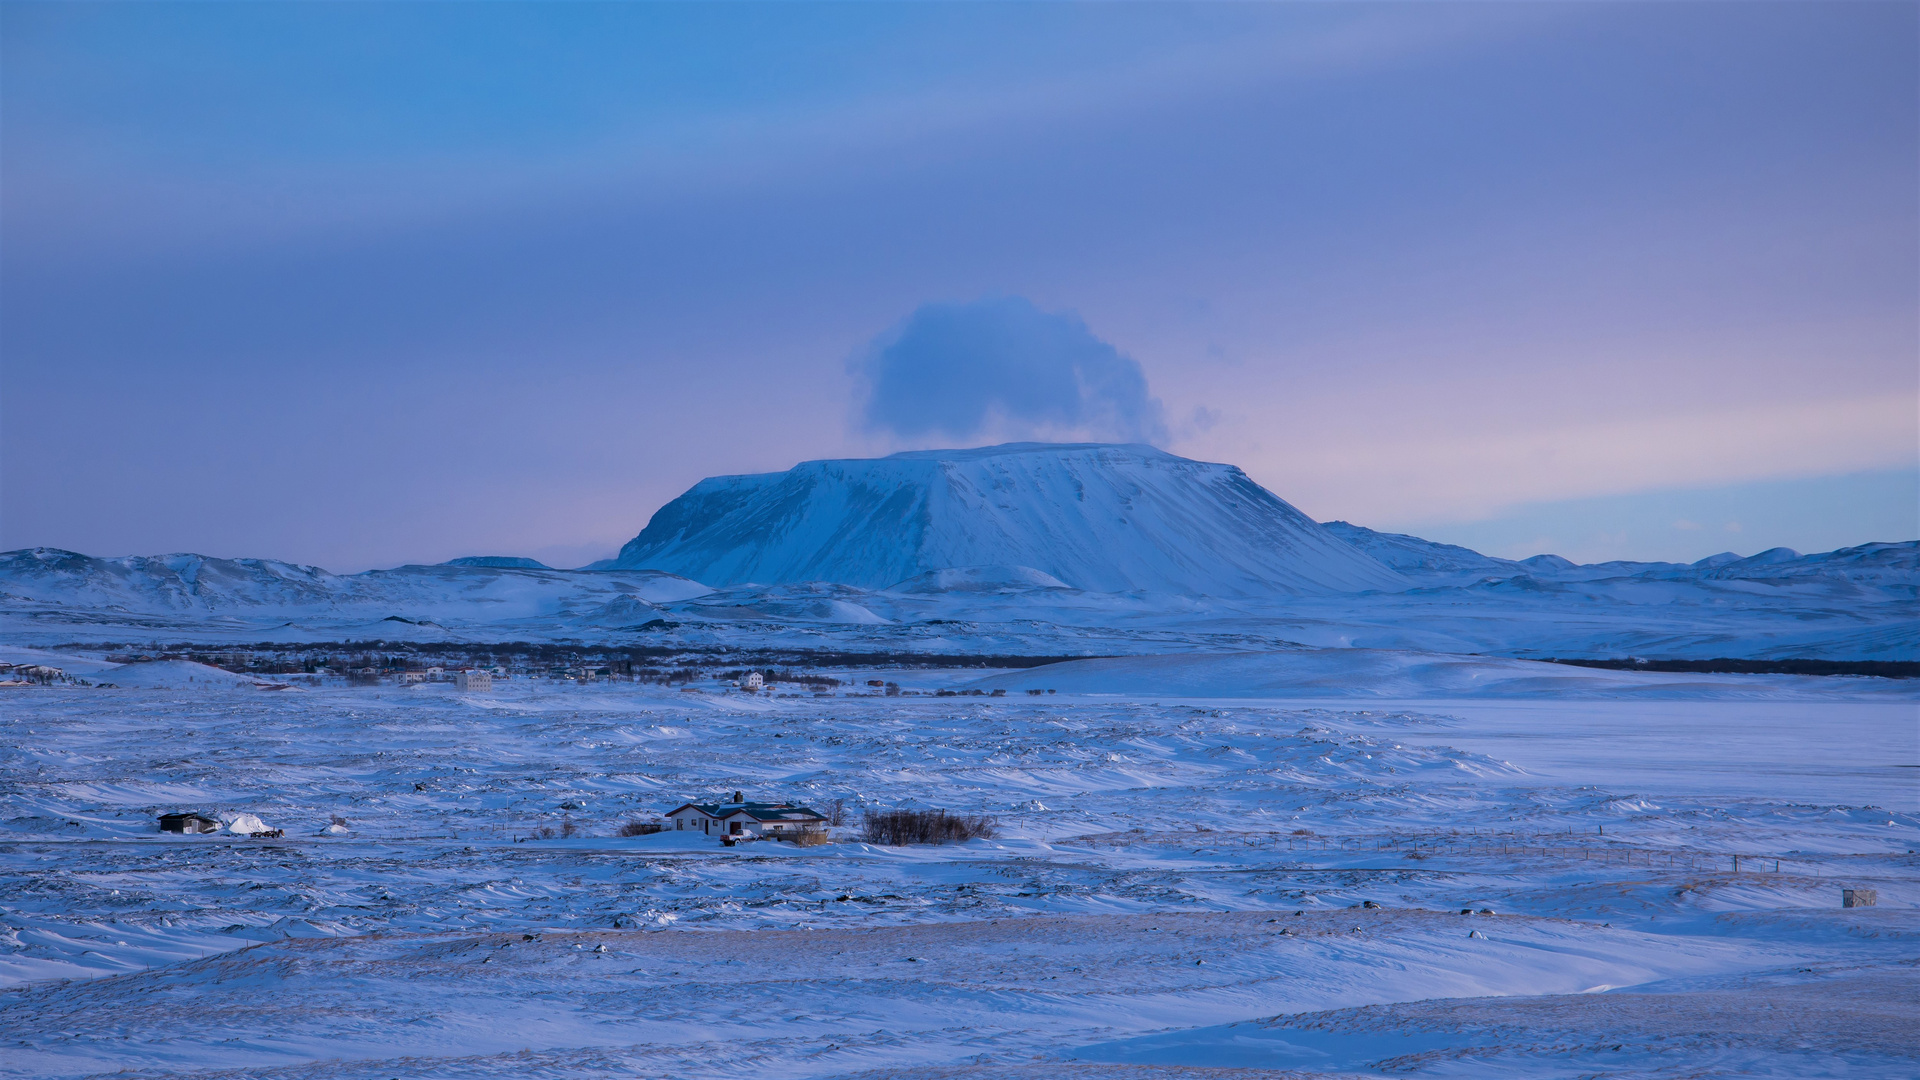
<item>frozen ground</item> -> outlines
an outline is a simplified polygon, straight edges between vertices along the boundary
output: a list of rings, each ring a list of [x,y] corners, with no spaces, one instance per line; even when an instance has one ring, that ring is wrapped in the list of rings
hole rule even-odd
[[[18,690],[0,701],[0,979],[0,1074],[303,1077],[1092,1077],[1310,1075],[1911,1077],[1920,1071],[1920,824],[1914,796],[1920,737],[1914,693],[1878,680],[1662,683],[1653,676],[1594,673],[1626,684],[1606,694],[1425,700],[1184,699],[1132,689],[983,698],[769,698],[519,681],[473,696],[443,686],[275,691],[197,682],[166,688]],[[613,836],[626,818],[733,788],[825,806],[937,806],[998,817],[999,839],[891,850],[857,843],[723,847],[693,835]],[[179,807],[258,815],[284,838],[157,835],[153,815]],[[1841,910],[1841,887],[1877,888],[1878,907]],[[571,820],[578,836],[525,839]]]

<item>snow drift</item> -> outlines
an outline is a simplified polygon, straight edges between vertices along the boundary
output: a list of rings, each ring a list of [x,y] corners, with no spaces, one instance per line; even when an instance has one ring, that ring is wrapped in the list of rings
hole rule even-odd
[[[826,581],[879,590],[954,567],[1019,567],[1081,590],[1111,593],[1137,591],[1212,595],[1321,594],[1405,589],[1409,582],[1255,483],[1235,466],[1192,461],[1143,445],[1021,443],[966,450],[916,451],[879,459],[807,461],[784,473],[709,478],[661,509],[614,561],[617,568],[661,570],[716,586]]]
[[[1539,661],[1381,649],[1339,648],[1260,652],[1136,656],[1074,660],[985,678],[968,685],[982,690],[1029,690],[1183,698],[1369,698],[1415,700],[1499,698],[1790,699],[1802,697],[1823,700],[1910,700],[1920,696],[1920,689],[1907,680],[1864,678],[1836,681],[1814,677],[1778,675],[1756,676],[1662,673],[1592,669]]]

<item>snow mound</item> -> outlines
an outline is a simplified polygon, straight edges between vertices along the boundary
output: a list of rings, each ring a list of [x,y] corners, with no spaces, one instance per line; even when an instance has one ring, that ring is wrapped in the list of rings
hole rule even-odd
[[[590,610],[576,620],[581,623],[603,626],[622,626],[643,623],[662,617],[666,614],[666,610],[635,595],[622,593]]]
[[[864,590],[822,582],[809,582],[763,589],[720,590],[689,605],[687,610],[706,618],[746,621],[763,620],[877,626],[891,622],[865,605],[872,595]]]
[[[1424,699],[1577,697],[1644,698],[1920,697],[1920,687],[1903,680],[1857,679],[1842,687],[1824,679],[1794,676],[1738,676],[1615,671],[1525,660],[1379,649],[1304,649],[1296,651],[1134,656],[1069,661],[986,678],[969,684],[971,688],[1194,698],[1346,698]]]
[[[1067,589],[1072,588],[1051,575],[1027,566],[981,566],[977,567],[956,567],[930,571],[894,585],[887,592],[928,595],[961,592],[994,592],[1033,589]]]
[[[98,671],[87,677],[95,683],[107,683],[122,689],[208,689],[257,688],[283,685],[191,661],[167,660],[124,664]]]
[[[502,556],[469,556],[450,560],[439,565],[456,567],[487,568],[551,569],[544,564],[530,558]]]
[[[946,568],[993,566],[1029,568],[1075,589],[1111,593],[1136,591],[1211,595],[1322,594],[1405,589],[1408,581],[1331,533],[1229,465],[1196,462],[1141,445],[1022,443],[976,449],[908,452],[885,458],[805,462],[784,473],[709,478],[662,508],[614,562],[621,568],[662,570],[717,586],[826,581],[880,590]]]
[[[240,835],[248,835],[270,831],[268,826],[256,815],[243,813],[236,816],[227,824],[226,828],[229,832]]]

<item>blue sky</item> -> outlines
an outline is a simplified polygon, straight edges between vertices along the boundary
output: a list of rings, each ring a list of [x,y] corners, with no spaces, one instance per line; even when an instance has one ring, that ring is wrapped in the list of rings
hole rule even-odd
[[[1913,4],[962,5],[5,4],[0,10],[0,546],[51,544],[104,555],[185,550],[294,559],[343,570],[488,552],[580,563],[616,548],[662,503],[705,474],[779,469],[803,459],[1025,437],[1152,438],[1177,454],[1233,462],[1309,513],[1516,554],[1683,559],[1784,545],[1804,550],[1920,536],[1919,69]],[[1019,311],[1030,340],[972,364],[923,334],[941,312]],[[979,396],[955,412],[951,386]]]

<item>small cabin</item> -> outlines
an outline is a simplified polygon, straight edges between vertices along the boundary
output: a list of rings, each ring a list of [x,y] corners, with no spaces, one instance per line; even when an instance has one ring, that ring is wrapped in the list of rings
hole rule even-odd
[[[789,803],[745,801],[743,792],[735,790],[731,801],[708,804],[683,804],[665,815],[674,831],[701,831],[704,835],[755,838],[795,837],[803,833],[825,831],[827,818],[809,808]]]
[[[197,813],[190,812],[160,815],[160,827],[163,832],[179,834],[210,833],[218,831],[220,824],[217,820]]]
[[[740,687],[750,692],[759,692],[764,686],[764,678],[760,672],[749,672],[740,683]]]

